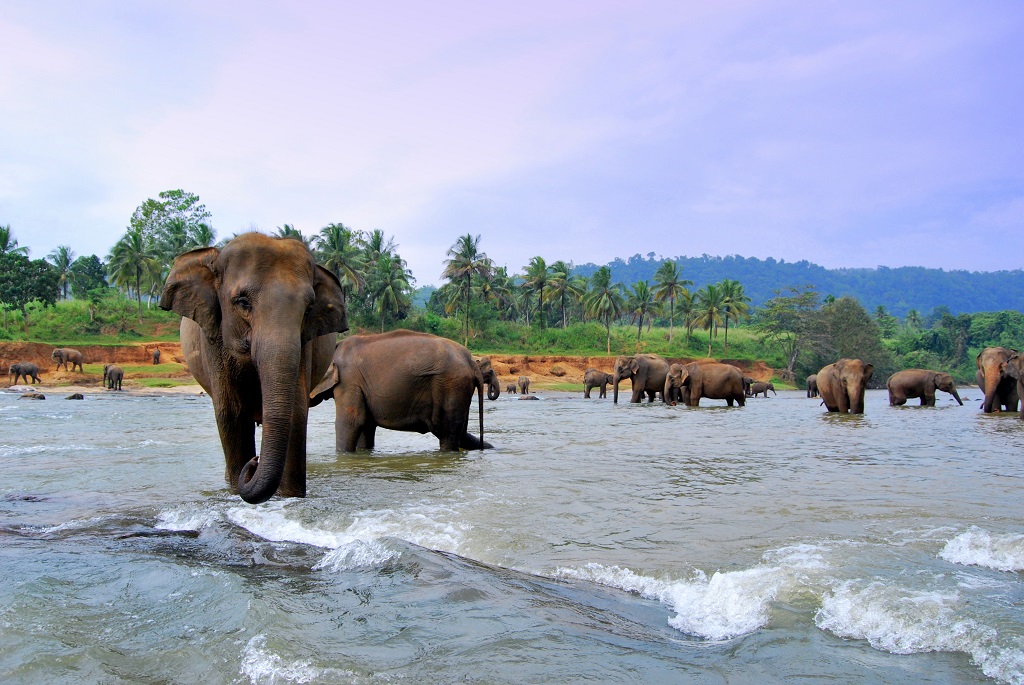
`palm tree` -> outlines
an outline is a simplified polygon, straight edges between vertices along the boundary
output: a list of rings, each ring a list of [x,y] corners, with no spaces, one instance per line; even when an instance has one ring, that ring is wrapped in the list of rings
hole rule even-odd
[[[918,330],[921,328],[922,322],[919,312],[915,309],[910,309],[905,316],[905,324],[909,327]]]
[[[16,254],[28,257],[29,252],[28,247],[19,247],[17,240],[13,238],[13,234],[10,225],[0,225],[0,255],[5,254]]]
[[[197,224],[190,238],[190,249],[195,249],[203,247],[211,247],[216,241],[216,231],[207,223],[202,222]]]
[[[449,259],[445,259],[445,267],[441,276],[456,285],[458,293],[464,297],[464,345],[468,347],[468,343],[470,324],[470,302],[472,290],[472,279],[474,275],[486,279],[492,271],[492,262],[485,253],[479,252],[480,235],[474,236],[467,234],[459,237],[447,252]]]
[[[655,300],[653,291],[648,281],[644,280],[634,284],[627,296],[626,308],[631,317],[631,321],[638,324],[637,352],[640,353],[640,342],[643,325],[646,319],[649,330],[659,306]]]
[[[390,313],[397,313],[408,307],[410,303],[408,294],[411,290],[412,273],[406,268],[405,261],[396,256],[384,254],[376,262],[375,277],[373,281],[373,290],[370,294],[371,300],[374,304],[374,309],[380,318],[381,331],[383,334],[386,315]]]
[[[680,312],[683,318],[683,324],[686,329],[686,343],[689,345],[696,322],[696,304],[694,294],[687,290],[678,301]]]
[[[513,278],[508,275],[507,267],[499,267],[494,270],[489,281],[489,291],[498,310],[500,319],[506,321],[514,321],[517,315],[518,306]]]
[[[539,256],[535,256],[530,261],[529,265],[524,267],[526,272],[525,281],[523,287],[533,290],[537,296],[541,329],[546,326],[546,317],[544,307],[544,299],[543,295],[549,276],[549,270],[544,259]]]
[[[610,325],[612,320],[617,318],[621,315],[625,305],[621,284],[611,284],[611,270],[606,266],[602,266],[595,272],[591,278],[592,287],[584,297],[584,303],[585,311],[591,316],[604,322],[607,335],[607,354],[610,354]]]
[[[297,229],[291,224],[286,223],[277,228],[277,237],[284,238],[290,238],[295,239],[303,243],[307,248],[310,247],[310,243],[311,239],[306,237]]]
[[[669,343],[673,342],[674,332],[674,318],[676,302],[689,293],[686,286],[693,285],[693,281],[682,278],[681,269],[674,260],[665,260],[655,274],[655,299],[659,302],[668,302],[670,310],[670,328]]]
[[[353,292],[359,293],[367,282],[363,274],[366,264],[354,242],[354,232],[340,223],[331,223],[321,229],[318,235],[314,237],[316,244],[318,259],[322,265],[337,276],[341,284],[347,305],[348,298]]]
[[[68,300],[68,291],[74,275],[71,269],[71,267],[75,259],[75,252],[68,246],[64,245],[60,245],[47,256],[56,268],[59,275],[58,286],[62,294],[64,300]]]
[[[394,242],[393,238],[386,238],[384,232],[380,229],[375,229],[368,234],[361,234],[359,242],[364,253],[364,258],[367,263],[374,263],[380,256],[385,255],[393,256],[397,248]]]
[[[141,295],[144,287],[148,287],[151,280],[160,278],[161,266],[153,244],[146,236],[142,227],[134,227],[129,229],[115,245],[107,259],[107,270],[112,282],[119,287],[134,290],[138,305],[139,322],[142,323]]]
[[[745,293],[743,286],[735,280],[723,279],[718,286],[722,294],[723,299],[725,331],[724,349],[728,350],[728,328],[730,319],[738,324],[741,317],[748,316],[750,298]]]
[[[551,265],[544,296],[546,302],[558,302],[560,306],[562,323],[562,329],[566,328],[568,322],[567,315],[567,302],[581,298],[585,288],[585,282],[571,275],[572,266],[560,260]]]
[[[724,300],[721,290],[717,285],[709,285],[697,292],[695,305],[696,309],[695,323],[709,332],[708,358],[711,356],[712,346],[712,335],[717,336],[718,326],[722,324],[725,313]]]

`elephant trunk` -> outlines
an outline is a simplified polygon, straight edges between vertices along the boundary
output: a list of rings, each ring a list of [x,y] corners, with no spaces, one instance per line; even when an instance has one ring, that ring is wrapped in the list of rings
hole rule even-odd
[[[620,376],[617,368],[613,375],[613,403],[617,403],[618,399],[619,389]]]
[[[864,414],[864,387],[859,387],[852,390],[849,395],[849,412],[852,414]]]
[[[273,344],[266,347],[253,341],[252,354],[260,380],[262,400],[262,424],[263,428],[260,455],[249,461],[240,474],[238,485],[239,493],[244,501],[255,504],[267,501],[275,494],[282,481],[292,429],[293,408],[299,376],[299,364],[301,356],[301,343],[296,335],[294,341],[279,345]]]
[[[500,388],[497,379],[493,377],[487,381],[488,385],[487,398],[492,401],[497,399],[500,395]]]
[[[1001,410],[996,399],[1002,375],[998,364],[989,364],[984,367],[985,393],[983,407],[983,412],[990,413]]]
[[[958,402],[960,406],[963,406],[963,402],[960,397],[955,387],[951,390],[951,394],[954,398]]]

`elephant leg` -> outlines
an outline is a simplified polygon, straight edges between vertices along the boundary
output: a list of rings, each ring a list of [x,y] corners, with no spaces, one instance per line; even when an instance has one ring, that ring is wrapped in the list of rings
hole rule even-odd
[[[238,494],[238,481],[243,468],[256,453],[255,434],[255,424],[252,419],[239,416],[237,412],[229,412],[223,407],[216,407],[216,418],[225,459],[225,479],[230,490],[234,494]]]
[[[590,399],[591,386],[585,386],[585,389],[584,398]]]
[[[376,424],[371,423],[367,423],[360,432],[356,447],[359,450],[372,450],[375,446],[375,432],[377,427]]]
[[[600,387],[599,398],[606,398],[607,396],[607,390],[606,385],[601,385]]]
[[[293,403],[291,422],[291,427],[285,461],[284,470],[277,494],[286,497],[306,497],[306,451],[308,399],[300,397],[300,393],[296,393]],[[296,389],[301,391],[302,383],[296,385]]]
[[[463,436],[460,442],[460,448],[468,450],[493,449],[493,445],[486,441],[481,442],[479,438],[467,431]]]
[[[361,393],[344,393],[340,384],[334,388],[334,395],[336,414],[335,422],[336,442],[336,451],[340,453],[345,452],[355,452],[360,446],[360,442],[365,443],[363,432],[366,421],[366,407]]]
[[[733,398],[730,397],[726,399],[727,403],[727,406],[732,407],[734,406],[734,402]]]

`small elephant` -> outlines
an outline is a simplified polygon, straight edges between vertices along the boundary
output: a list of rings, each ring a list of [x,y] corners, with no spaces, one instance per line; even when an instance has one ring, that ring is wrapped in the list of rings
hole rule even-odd
[[[983,350],[976,358],[976,380],[979,387],[984,394],[984,399],[982,410],[986,413],[1005,411],[1017,411],[1019,397],[1017,380],[1006,373],[1006,362],[1018,355],[1018,351],[1002,347],[990,347]]]
[[[152,357],[152,364],[157,366],[160,362],[161,352],[159,348],[153,350]]]
[[[118,391],[122,390],[122,382],[124,374],[123,368],[115,364],[108,364],[103,367],[103,381],[105,386],[109,389]]]
[[[1024,358],[1020,354],[1016,354],[1001,365],[1001,369],[1002,373],[1016,380],[1018,397],[1024,397]],[[1021,404],[1020,418],[1024,421],[1024,401]]]
[[[909,398],[921,398],[920,406],[935,406],[936,401],[935,394],[937,389],[951,394],[961,407],[963,403],[959,396],[952,376],[948,373],[922,369],[907,369],[893,374],[887,381],[890,406],[903,406]]]
[[[516,383],[509,383],[506,387],[506,392],[510,394],[514,394],[517,393],[518,388]]]
[[[24,399],[35,400],[44,400],[47,398],[42,393],[32,392],[21,394],[21,397],[18,399],[26,400]]]
[[[55,348],[51,354],[51,359],[56,361],[57,365],[55,370],[59,370],[62,365],[67,372],[69,361],[71,364],[70,372],[74,372],[77,366],[78,372],[83,372],[82,364],[84,360],[83,356],[79,351],[68,348]]]
[[[489,356],[474,356],[474,360],[480,369],[484,381],[488,386],[487,394],[488,400],[496,400],[500,395],[500,382],[497,374],[494,370]]]
[[[815,398],[819,396],[819,392],[817,382],[817,378],[816,374],[812,374],[806,377],[806,382],[807,398]]]
[[[873,373],[873,365],[864,363],[861,359],[844,359],[824,367],[816,374],[819,390],[823,403],[829,412],[864,414],[864,397],[867,384]]]
[[[706,363],[693,362],[685,365],[676,363],[671,365],[664,381],[663,399],[671,405],[681,402],[690,407],[697,407],[701,398],[725,399],[730,408],[735,403],[741,407],[745,405],[745,395],[743,391],[743,377],[739,370],[732,365],[714,362]]]
[[[644,394],[648,396],[649,402],[653,402],[657,394],[663,392],[665,382],[669,369],[669,363],[663,358],[655,354],[639,354],[632,356],[621,356],[616,358],[613,369],[613,403],[617,403],[620,380],[631,379],[632,389],[631,403],[640,403]]]
[[[521,395],[525,395],[529,394],[530,378],[526,375],[518,377],[518,385],[519,391]]]
[[[746,396],[750,396],[751,394],[750,388],[755,381],[752,377],[743,376],[742,380],[743,384],[743,391]]]
[[[64,398],[67,400],[83,400],[85,399],[83,394],[81,393],[74,393]]]
[[[774,385],[770,382],[754,382],[749,389],[749,396],[756,397],[763,392],[765,398],[768,398],[768,391],[771,390],[776,396],[777,394]]]
[[[613,383],[613,375],[594,368],[590,368],[585,372],[584,381],[584,398],[591,398],[590,391],[597,386],[599,389],[599,398],[606,398],[607,394],[607,386]]]
[[[19,362],[11,365],[9,370],[9,374],[13,374],[15,379],[12,385],[17,385],[19,377],[23,377],[25,382],[28,383],[30,376],[35,384],[39,384],[41,382],[38,376],[39,368],[36,364],[28,362]]]

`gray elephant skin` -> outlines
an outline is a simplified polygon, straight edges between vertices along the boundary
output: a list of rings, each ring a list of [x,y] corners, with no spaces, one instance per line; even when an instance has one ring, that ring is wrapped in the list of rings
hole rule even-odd
[[[653,402],[657,394],[663,392],[670,364],[663,358],[655,354],[638,354],[631,356],[621,356],[616,358],[613,369],[613,403],[617,403],[620,382],[625,379],[630,380],[632,385],[631,403],[640,403],[644,394],[648,396],[649,402]]]
[[[153,350],[152,357],[152,364],[157,366],[160,362],[161,352],[159,348]]]
[[[530,378],[524,375],[518,377],[517,385],[519,389],[519,394],[524,395],[529,394]]]
[[[750,385],[748,395],[752,397],[757,397],[763,393],[764,397],[767,398],[769,389],[773,394],[778,395],[773,384],[769,382],[756,382]]]
[[[518,387],[516,383],[511,383],[506,385],[506,392],[510,394],[514,394],[518,392]]]
[[[590,392],[594,388],[599,388],[599,398],[606,398],[607,394],[607,386],[613,383],[613,375],[594,368],[590,368],[586,370],[584,378],[584,398],[591,398]]]
[[[963,403],[957,391],[954,380],[949,373],[923,369],[909,369],[897,372],[890,376],[886,383],[889,395],[890,406],[903,406],[910,398],[920,398],[920,406],[935,406],[936,400],[936,390],[941,390],[952,395],[961,407]]]
[[[486,356],[475,357],[474,360],[477,364],[480,370],[484,382],[487,386],[487,396],[489,400],[496,400],[500,395],[500,380],[491,363],[490,357]]]
[[[829,412],[864,414],[864,396],[867,384],[873,373],[873,365],[864,363],[861,359],[845,359],[826,365],[816,375],[819,392],[823,402]]]
[[[1012,378],[1016,381],[1016,385],[1018,397],[1024,397],[1024,358],[1020,354],[1016,354],[1001,365],[1001,370],[1003,374]],[[1024,421],[1024,402],[1021,402],[1020,417]]]
[[[57,362],[56,370],[58,370],[63,366],[66,372],[68,369],[68,364],[71,364],[70,371],[74,372],[77,366],[78,372],[83,372],[83,365],[84,357],[79,351],[68,348],[55,348],[51,354],[51,359]]]
[[[491,448],[490,444],[483,441],[483,377],[470,352],[463,346],[453,341],[429,334],[403,330],[379,334],[351,336],[337,344],[333,359],[321,381],[310,394],[312,406],[332,397],[335,402],[336,449],[339,453],[374,448],[376,428],[432,434],[438,438],[442,451]],[[468,433],[468,420],[474,392],[479,398],[479,438]]]
[[[15,379],[11,385],[18,385],[18,378],[23,378],[26,384],[31,376],[33,382],[37,384],[41,382],[38,376],[39,368],[36,364],[28,362],[19,362],[10,365],[9,374],[14,375]]]
[[[819,392],[817,382],[817,378],[816,374],[812,374],[806,377],[806,386],[807,398],[815,398],[819,396]]]
[[[714,362],[702,363],[692,362],[688,364],[675,363],[671,365],[665,379],[663,397],[667,403],[674,405],[680,402],[690,407],[698,407],[701,398],[716,399],[724,399],[731,408],[735,404],[741,407],[745,405],[745,398],[743,377],[740,371],[732,365]]]
[[[984,396],[982,410],[986,413],[1005,411],[1017,411],[1019,397],[1017,380],[1005,372],[1007,362],[1018,354],[1017,350],[1001,347],[991,347],[983,349],[976,359],[976,381]]]
[[[182,315],[180,342],[190,371],[212,400],[226,464],[225,477],[230,488],[248,502],[260,503],[276,494],[299,497],[306,495],[306,436],[310,389],[323,375],[331,361],[337,333],[348,330],[342,288],[335,275],[317,265],[309,249],[298,240],[247,233],[235,238],[222,248],[201,248],[177,257],[163,291],[160,306]],[[261,450],[256,457],[255,424],[263,424]]]
[[[120,391],[122,388],[122,383],[124,375],[123,368],[115,364],[104,365],[103,382],[108,389]]]

